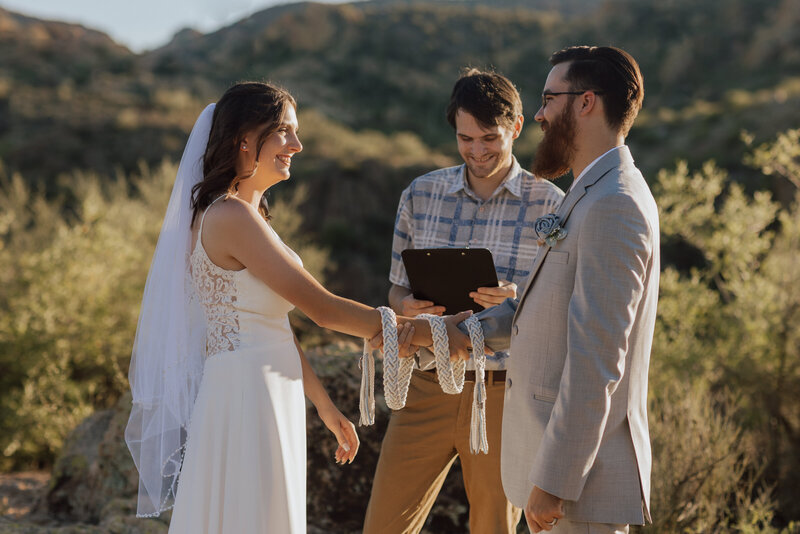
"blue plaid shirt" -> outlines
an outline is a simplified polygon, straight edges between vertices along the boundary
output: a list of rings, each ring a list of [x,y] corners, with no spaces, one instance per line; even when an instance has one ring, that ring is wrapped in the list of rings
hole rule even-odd
[[[488,200],[481,200],[470,188],[466,179],[465,165],[436,170],[417,178],[403,191],[397,213],[393,241],[390,280],[393,284],[411,288],[402,261],[401,254],[404,249],[457,247],[488,248],[492,253],[498,278],[516,283],[520,291],[525,285],[539,247],[533,227],[536,219],[543,215],[555,212],[564,196],[561,190],[550,182],[536,178],[522,168],[514,158],[513,165],[505,179]],[[486,368],[490,370],[505,369],[507,354],[497,353],[488,357]],[[418,365],[423,370],[435,367],[431,353],[423,349],[418,356]]]

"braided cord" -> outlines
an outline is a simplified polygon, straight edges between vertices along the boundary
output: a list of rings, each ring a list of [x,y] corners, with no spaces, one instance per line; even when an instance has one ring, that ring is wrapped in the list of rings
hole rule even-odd
[[[388,407],[394,410],[402,409],[405,405],[414,363],[413,358],[399,358],[399,345],[397,333],[396,318],[394,311],[386,307],[379,307],[383,332],[384,374],[383,378],[385,399]],[[470,442],[471,453],[488,453],[488,444],[486,429],[485,405],[486,401],[484,336],[480,321],[474,316],[470,316],[465,322],[471,339],[476,376],[471,417]],[[433,340],[433,350],[436,362],[439,383],[445,393],[459,395],[463,390],[467,362],[461,360],[454,363],[450,360],[449,340],[444,319],[438,316],[429,314],[422,314],[417,317],[427,320],[430,326]],[[374,385],[374,359],[366,339],[359,366],[362,371],[360,399],[360,425],[373,425],[375,416]]]
[[[387,404],[391,409],[402,409],[405,405],[409,385],[414,362],[412,358],[399,358],[399,347],[397,331],[396,318],[394,311],[387,307],[379,307],[382,328],[384,361],[384,391]],[[360,365],[362,371],[359,404],[360,414],[359,425],[374,425],[375,415],[374,386],[375,374],[373,352],[369,347],[369,340],[365,340]]]
[[[466,361],[460,360],[454,363],[450,360],[449,340],[443,318],[432,314],[422,314],[417,317],[427,320],[431,328],[431,332],[433,341],[433,349],[437,370],[437,376],[441,387],[444,392],[448,394],[458,394],[462,392],[464,383],[464,379],[466,368]]]
[[[470,336],[475,367],[475,383],[471,416],[470,441],[470,448],[472,455],[481,452],[488,454],[488,445],[485,409],[486,399],[485,368],[486,362],[484,334],[479,320],[473,315],[466,319],[465,323]]]
[[[383,351],[384,355],[384,367],[383,372],[384,394],[387,405],[390,409],[397,410],[402,409],[405,405],[414,363],[413,357],[399,358],[399,345],[397,333],[396,316],[392,309],[385,307],[378,308],[381,313],[384,341]]]

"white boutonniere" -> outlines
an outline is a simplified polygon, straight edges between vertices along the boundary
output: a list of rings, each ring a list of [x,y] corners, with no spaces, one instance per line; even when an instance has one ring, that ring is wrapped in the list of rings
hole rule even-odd
[[[539,245],[546,244],[551,247],[555,246],[557,242],[564,239],[567,235],[567,231],[562,228],[560,218],[555,213],[551,213],[536,219],[534,229],[538,237]]]

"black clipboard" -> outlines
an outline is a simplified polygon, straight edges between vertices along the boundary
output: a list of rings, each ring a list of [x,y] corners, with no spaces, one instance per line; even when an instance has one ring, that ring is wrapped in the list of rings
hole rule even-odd
[[[402,252],[402,258],[414,297],[421,300],[427,300],[446,307],[446,314],[453,314],[467,310],[480,311],[484,308],[469,297],[469,293],[480,287],[498,287],[498,280],[491,252],[484,248],[435,248],[433,249],[407,249]]]

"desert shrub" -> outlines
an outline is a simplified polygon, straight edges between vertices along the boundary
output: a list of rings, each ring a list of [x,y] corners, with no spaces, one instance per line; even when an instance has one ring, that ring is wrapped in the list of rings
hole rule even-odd
[[[796,259],[800,253],[800,194],[788,206],[775,203],[767,192],[746,193],[726,172],[710,162],[694,173],[682,162],[674,170],[662,170],[653,189],[660,210],[662,238],[666,250],[671,252],[664,266],[651,368],[651,426],[654,450],[653,507],[655,532],[776,532],[775,527],[797,516],[796,483],[800,454],[800,418],[796,408],[800,403],[800,271]],[[797,141],[789,133],[759,148],[746,159],[766,174],[777,173],[793,182],[797,180]],[[798,525],[789,524],[788,531],[795,532]]]
[[[654,463],[652,477],[651,512],[654,523],[643,531],[670,533],[678,532],[691,533],[717,532],[732,525],[747,525],[754,532],[765,532],[773,518],[775,505],[768,489],[758,485],[763,464],[752,432],[745,431],[736,421],[737,400],[728,394],[710,395],[707,388],[674,381],[667,387],[657,391],[651,396],[649,410]]]
[[[50,464],[67,433],[95,409],[111,406],[128,387],[127,371],[143,286],[177,169],[173,163],[165,163],[154,169],[142,166],[138,175],[108,180],[94,174],[77,172],[62,178],[59,198],[48,199],[17,175],[1,179],[0,188],[0,429],[0,470]],[[307,267],[319,276],[327,265],[326,253],[302,237],[300,230],[301,216],[298,208],[305,192],[301,188],[273,203],[274,225],[283,238],[301,254]]]

